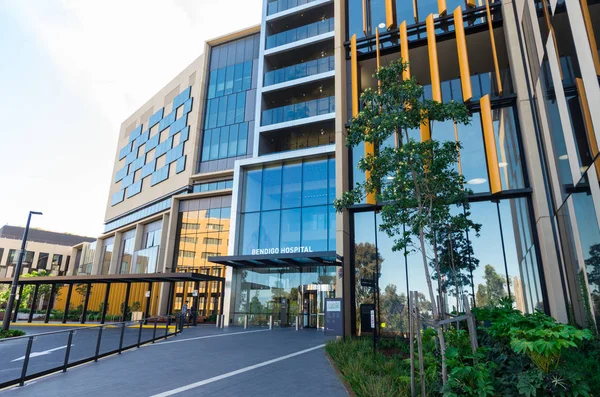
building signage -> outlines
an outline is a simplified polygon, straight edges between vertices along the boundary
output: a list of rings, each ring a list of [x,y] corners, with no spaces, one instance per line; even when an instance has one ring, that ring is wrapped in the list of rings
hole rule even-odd
[[[307,253],[313,253],[312,246],[293,246],[295,247],[270,248],[256,249],[252,249],[251,254],[254,255],[279,254],[284,254]]]
[[[342,298],[325,298],[325,334],[328,335],[343,336],[343,323]]]

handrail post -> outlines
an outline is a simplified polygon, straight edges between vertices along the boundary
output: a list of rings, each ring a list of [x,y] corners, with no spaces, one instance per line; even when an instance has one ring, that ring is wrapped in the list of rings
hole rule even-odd
[[[248,314],[246,314],[244,320],[244,329],[247,329],[248,327]]]
[[[144,322],[144,320],[140,320],[139,330],[138,335],[137,348],[139,348],[140,347],[141,339],[142,330]]]
[[[69,333],[67,346],[66,349],[64,363],[62,373],[67,372],[69,356],[70,354],[72,340],[74,331],[72,329]]]
[[[154,327],[153,332],[152,343],[154,344],[156,339],[156,335],[157,325],[158,317],[155,317],[154,322]]]
[[[299,329],[299,315],[296,315],[296,317],[295,330],[298,331]]]
[[[19,386],[23,386],[25,381],[29,360],[32,348],[33,341],[34,337],[32,336],[33,337],[29,337],[27,346],[24,360],[22,370]]]
[[[170,315],[167,315],[167,321],[165,329],[165,338],[167,338],[169,330],[170,325],[171,323],[171,319]]]
[[[272,330],[273,328],[273,317],[271,314],[269,317],[269,330]]]
[[[121,354],[122,350],[123,341],[125,328],[126,323],[124,321],[122,324],[120,336],[120,340],[119,345],[118,354]]]
[[[28,319],[28,323],[31,323],[32,321],[35,309],[35,305],[38,297],[39,288],[39,284],[36,284],[34,291],[34,293],[31,306],[29,315]]]
[[[67,322],[69,313],[69,309],[72,293],[73,288],[73,284],[69,284],[67,295],[65,303],[65,309],[63,313],[62,323],[64,324]]]
[[[99,329],[99,332],[97,340],[95,355],[95,357],[94,361],[97,362],[101,345],[102,334],[103,330],[103,326],[102,325]]]

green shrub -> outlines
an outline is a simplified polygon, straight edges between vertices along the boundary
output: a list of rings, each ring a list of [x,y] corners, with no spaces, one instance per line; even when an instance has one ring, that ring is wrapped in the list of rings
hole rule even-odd
[[[18,330],[12,329],[14,330],[10,330],[4,331],[5,330],[0,330],[0,339],[15,337],[21,336],[25,335],[25,332]]]

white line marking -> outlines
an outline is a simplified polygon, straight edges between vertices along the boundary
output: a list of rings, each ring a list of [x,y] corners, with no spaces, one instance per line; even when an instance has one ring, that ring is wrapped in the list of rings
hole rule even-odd
[[[303,354],[319,349],[325,346],[325,343],[317,346],[303,350],[274,359],[240,369],[217,376],[201,381],[197,382],[168,391],[151,396],[153,397],[166,397],[183,392],[217,381],[233,376],[259,368],[265,366]]]
[[[202,339],[220,337],[228,336],[232,335],[247,334],[252,333],[270,331],[267,329],[263,329],[265,330],[259,330],[239,332],[219,334],[197,337],[167,341],[153,344],[145,345],[148,346],[158,346],[171,343],[176,343]]]
[[[52,352],[63,349],[64,349],[68,346],[64,346],[58,347],[44,351],[40,352],[33,352],[30,354],[30,358],[46,355],[48,355]],[[23,360],[25,359],[25,356],[23,356],[18,358],[11,361],[12,362]],[[71,347],[75,345],[71,344]]]

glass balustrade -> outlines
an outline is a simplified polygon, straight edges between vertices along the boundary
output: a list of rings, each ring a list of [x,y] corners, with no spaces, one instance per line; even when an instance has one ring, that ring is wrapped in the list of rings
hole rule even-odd
[[[132,274],[157,273],[157,267],[159,250],[160,246],[154,246],[145,249],[139,250],[134,252],[131,271],[129,272]]]
[[[309,3],[316,1],[317,0],[276,0],[268,3],[267,15],[271,15],[293,8]]]
[[[277,84],[305,77],[327,72],[334,70],[334,56],[327,56],[329,57],[324,57],[314,60],[290,66],[265,73],[264,84],[265,87],[270,85]]]
[[[331,96],[314,100],[266,110],[262,112],[262,126],[263,126],[311,117],[335,112],[335,96]]]
[[[296,28],[268,36],[266,40],[266,49],[269,49],[287,44],[297,41],[333,31],[334,29],[334,18],[329,18]]]

